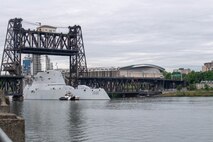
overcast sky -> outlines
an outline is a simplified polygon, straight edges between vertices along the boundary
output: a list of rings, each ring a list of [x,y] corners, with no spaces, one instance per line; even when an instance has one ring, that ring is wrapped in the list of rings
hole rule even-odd
[[[200,70],[204,62],[209,62],[213,60],[213,0],[81,0],[83,1],[75,0],[8,0],[6,1],[1,1],[0,8],[0,53],[2,56],[7,25],[9,19],[19,17],[26,21],[34,23],[38,22],[49,25],[66,27],[79,24],[82,28],[88,66],[91,67],[119,67],[134,64],[153,64],[163,67],[168,71],[179,67],[190,68],[196,70]],[[67,57],[57,57],[51,58],[58,63],[58,67],[66,67]]]

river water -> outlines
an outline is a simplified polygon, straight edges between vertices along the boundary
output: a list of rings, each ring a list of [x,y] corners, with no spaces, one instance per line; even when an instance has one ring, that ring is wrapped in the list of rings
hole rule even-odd
[[[169,98],[158,98],[124,99],[105,101],[94,101],[88,100],[86,101],[82,100],[78,101],[38,100],[26,100],[23,102],[12,102],[11,107],[12,112],[24,117],[25,121],[26,138],[26,142],[73,142],[71,141],[79,142],[83,141],[92,142],[213,142],[213,97],[171,97]]]

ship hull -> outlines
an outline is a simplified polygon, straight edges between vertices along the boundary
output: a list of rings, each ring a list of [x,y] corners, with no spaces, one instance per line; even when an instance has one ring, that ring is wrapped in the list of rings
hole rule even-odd
[[[80,85],[76,88],[74,88],[65,84],[63,77],[59,71],[48,71],[46,72],[41,72],[37,74],[34,78],[32,85],[29,85],[25,86],[24,91],[23,89],[24,99],[39,100],[57,100],[62,97],[69,93],[73,95],[74,96],[79,97],[79,100],[85,100],[83,99],[90,100],[88,99],[97,100],[108,100],[110,99],[108,95],[103,88],[96,88],[94,89],[89,87],[85,85]]]

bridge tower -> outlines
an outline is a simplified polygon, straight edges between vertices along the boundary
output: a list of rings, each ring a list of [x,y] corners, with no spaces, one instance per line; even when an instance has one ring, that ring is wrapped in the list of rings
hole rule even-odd
[[[80,26],[73,26],[68,27],[69,31],[67,34],[63,33],[52,33],[39,31],[31,30],[30,29],[26,30],[22,27],[22,18],[9,19],[7,30],[4,48],[0,70],[1,74],[0,75],[0,79],[5,81],[0,82],[0,88],[5,90],[7,95],[19,96],[23,96],[23,85],[22,81],[23,77],[22,75],[21,58],[21,53],[43,55],[52,55],[65,56],[69,56],[70,61],[69,65],[70,67],[70,71],[69,84],[74,86],[78,84],[78,77],[82,75],[84,71],[87,72],[87,67],[85,51],[83,41],[82,31]]]
[[[8,26],[7,29],[6,37],[3,54],[2,58],[1,69],[1,75],[22,76],[21,75],[21,54],[20,50],[22,35],[21,31],[22,29],[22,25],[21,23],[22,19],[16,19],[18,18],[9,20]]]
[[[80,26],[76,26],[76,25],[72,27],[67,27],[69,28],[69,32],[68,34],[76,36],[71,43],[74,44],[70,46],[73,46],[76,50],[77,48],[78,52],[77,56],[70,56],[70,78],[74,78],[75,81],[73,85],[70,80],[69,84],[76,86],[78,83],[78,77],[83,75],[83,73],[87,72],[87,65],[85,52],[83,40],[82,31]],[[78,71],[77,72],[76,71],[75,67],[76,67]],[[71,72],[75,72],[75,73],[71,74]],[[75,66],[73,66],[74,64]],[[76,72],[77,74],[75,74]]]
[[[22,24],[21,25],[22,19],[14,18],[16,19],[11,19],[9,20],[7,29],[5,42],[4,46],[4,50],[2,56],[2,60],[0,70],[1,71],[0,75],[4,77],[1,77],[1,89],[3,89],[5,94],[9,95],[13,95],[16,98],[17,95],[19,95],[23,94],[23,85],[21,73],[21,54],[20,50],[22,34],[21,36]],[[23,97],[18,97],[21,98]]]

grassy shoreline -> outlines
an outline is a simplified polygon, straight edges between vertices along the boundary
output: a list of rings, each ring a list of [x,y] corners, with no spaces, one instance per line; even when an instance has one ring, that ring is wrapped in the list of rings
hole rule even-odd
[[[195,90],[191,91],[183,91],[171,92],[162,94],[159,96],[166,97],[213,97],[213,90]]]

